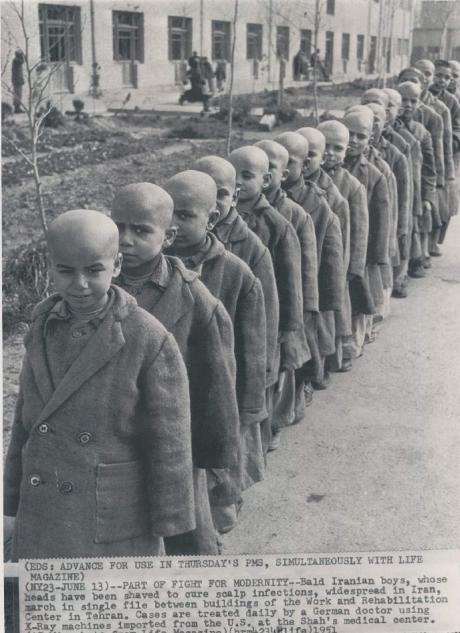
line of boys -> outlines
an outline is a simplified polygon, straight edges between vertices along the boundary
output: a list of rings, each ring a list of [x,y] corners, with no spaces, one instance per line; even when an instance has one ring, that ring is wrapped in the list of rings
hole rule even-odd
[[[5,467],[5,536],[12,541],[11,557],[98,556],[157,554],[218,554],[221,536],[237,525],[244,490],[263,479],[268,451],[278,448],[282,428],[303,421],[316,389],[327,389],[332,371],[347,372],[377,334],[381,322],[390,312],[390,296],[407,297],[407,275],[422,278],[444,239],[451,215],[457,214],[460,153],[460,111],[451,72],[459,67],[444,61],[422,60],[400,73],[397,89],[366,90],[361,104],[348,107],[342,121],[327,121],[234,150],[227,159],[209,155],[168,180],[163,188],[146,182],[125,186],[116,194],[110,219],[92,210],[67,211],[51,224],[48,236],[50,264],[57,293],[35,307],[29,332],[10,446]]]

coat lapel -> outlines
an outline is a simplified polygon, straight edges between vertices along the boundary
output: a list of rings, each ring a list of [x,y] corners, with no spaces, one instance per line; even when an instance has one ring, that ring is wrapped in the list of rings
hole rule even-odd
[[[100,369],[111,360],[114,355],[124,346],[125,342],[120,322],[114,318],[113,312],[110,312],[101,324],[87,345],[72,365],[47,402],[38,419],[37,424],[50,416],[92,376]]]
[[[29,360],[38,390],[44,403],[48,402],[53,394],[54,388],[51,377],[46,358],[45,343],[45,339],[43,333],[44,325],[46,320],[47,314],[45,316],[41,315],[35,322],[32,327],[33,328],[25,340],[25,346],[28,352]]]
[[[169,283],[162,296],[151,312],[164,326],[168,331],[173,331],[174,327],[181,319],[186,314],[193,309],[195,303],[191,292],[180,271],[176,269]]]

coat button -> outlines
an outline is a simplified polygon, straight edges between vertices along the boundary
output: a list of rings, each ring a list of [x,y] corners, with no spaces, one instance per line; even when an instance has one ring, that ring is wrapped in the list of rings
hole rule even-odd
[[[49,429],[48,425],[45,423],[43,423],[39,425],[38,430],[40,434],[44,434],[48,433]]]
[[[79,434],[78,439],[81,444],[86,444],[90,442],[92,438],[92,435],[88,432],[83,432]]]
[[[30,484],[35,487],[40,485],[41,483],[41,478],[38,474],[34,474],[30,476]]]
[[[73,486],[72,482],[67,481],[63,481],[59,486],[59,491],[63,494],[70,494],[73,490]]]

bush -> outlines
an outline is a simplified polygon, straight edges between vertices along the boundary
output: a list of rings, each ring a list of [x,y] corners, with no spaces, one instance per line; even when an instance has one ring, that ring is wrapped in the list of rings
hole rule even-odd
[[[12,333],[17,325],[22,322],[29,323],[33,306],[49,295],[51,291],[51,286],[47,263],[47,248],[44,239],[29,245],[26,249],[22,247],[13,253],[5,263],[3,277],[3,324],[4,336]]]
[[[46,127],[55,128],[65,125],[65,119],[63,115],[56,106],[53,106],[49,100],[46,105],[46,110],[48,111],[43,121],[43,125]]]

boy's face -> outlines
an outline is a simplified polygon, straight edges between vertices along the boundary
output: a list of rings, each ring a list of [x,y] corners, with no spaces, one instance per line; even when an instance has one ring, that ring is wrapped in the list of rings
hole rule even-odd
[[[368,126],[364,121],[360,121],[358,117],[354,117],[346,122],[349,132],[349,142],[347,154],[351,156],[357,156],[363,153],[364,150],[368,147],[371,133]]]
[[[269,188],[269,191],[277,191],[281,187],[281,183],[285,181],[288,173],[286,165],[282,158],[274,155],[267,154],[269,159],[269,169],[271,176],[271,180]]]
[[[331,168],[342,163],[344,161],[348,145],[348,140],[345,134],[341,134],[337,131],[324,133],[326,138],[326,147],[324,157],[324,163],[327,168]]]
[[[452,70],[448,67],[440,66],[435,68],[435,73],[433,79],[433,85],[441,91],[446,89],[450,82],[452,77]]]
[[[306,168],[309,162],[309,157],[305,155],[305,157],[290,151],[288,163],[287,167],[288,173],[286,180],[288,184],[297,182],[302,175],[304,168]]]
[[[112,244],[101,244],[96,235],[92,243],[79,244],[78,240],[73,243],[67,242],[63,244],[58,242],[52,245],[50,252],[51,272],[57,291],[68,304],[71,310],[80,313],[90,313],[103,307],[105,303],[112,278],[119,275],[121,266],[121,258],[119,254],[114,255],[114,248]]]
[[[389,125],[393,125],[399,112],[400,106],[396,101],[391,98],[390,99],[388,105],[386,109],[387,117],[387,122]]]
[[[111,217],[119,229],[120,251],[123,256],[123,269],[128,270],[139,266],[152,260],[164,249],[173,243],[176,232],[175,227],[167,228],[163,222],[157,220],[154,209],[150,209],[135,204],[129,205],[125,199],[123,205],[115,202]]]
[[[270,174],[254,161],[247,159],[243,156],[238,156],[231,160],[236,172],[236,184],[239,189],[239,200],[244,201],[253,199],[259,196],[263,190],[267,189],[270,184],[271,180]]]
[[[182,192],[177,192],[173,195],[174,201],[174,208],[173,223],[177,228],[177,236],[174,243],[174,249],[179,251],[190,249],[201,244],[205,238],[207,230],[211,230],[218,218],[218,212],[204,208],[200,202],[195,199],[195,197],[184,188]]]
[[[308,161],[304,162],[303,169],[303,174],[304,178],[308,178],[311,175],[317,172],[320,168],[322,163],[323,157],[323,152],[321,148],[313,146],[311,143],[309,146]]]

